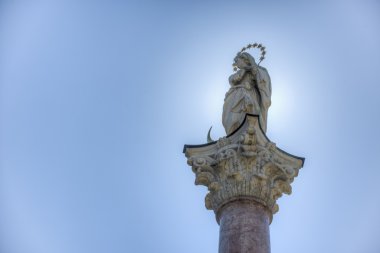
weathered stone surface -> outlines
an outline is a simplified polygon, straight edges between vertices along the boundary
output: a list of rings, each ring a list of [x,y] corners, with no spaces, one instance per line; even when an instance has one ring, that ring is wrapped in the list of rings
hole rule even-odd
[[[232,74],[229,78],[230,88],[225,96],[223,108],[222,122],[227,134],[230,134],[238,128],[244,119],[246,113],[260,115],[260,123],[264,132],[266,132],[267,124],[267,117],[268,109],[271,104],[271,92],[272,94],[271,81],[269,75],[266,69],[257,65],[254,58],[248,52],[239,52],[234,60],[237,72]]]
[[[220,226],[219,253],[270,253],[270,245],[269,226],[271,213],[266,207],[254,201],[246,200],[239,200],[230,202],[221,208],[218,213]]]
[[[184,149],[188,162],[196,176],[195,184],[207,186],[209,190],[205,200],[207,209],[213,210],[217,213],[219,208],[229,202],[238,199],[250,199],[262,204],[274,213],[278,212],[278,207],[275,201],[284,193],[291,194],[291,184],[297,175],[299,170],[303,165],[303,158],[297,157],[289,154],[276,147],[276,145],[267,138],[261,127],[258,115],[247,115],[242,124],[234,133],[215,142],[202,145],[185,145]]]

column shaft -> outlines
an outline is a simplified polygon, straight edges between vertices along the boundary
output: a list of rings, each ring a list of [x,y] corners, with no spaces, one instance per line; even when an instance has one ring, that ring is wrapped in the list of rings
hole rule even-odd
[[[268,209],[262,205],[252,200],[238,200],[226,204],[219,212],[220,233],[219,246],[219,253],[270,253],[270,235],[269,231],[270,217],[270,213]]]

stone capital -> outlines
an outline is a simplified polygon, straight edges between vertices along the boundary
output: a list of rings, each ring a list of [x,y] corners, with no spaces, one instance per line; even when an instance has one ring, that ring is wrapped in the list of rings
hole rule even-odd
[[[184,151],[188,162],[196,176],[195,185],[203,185],[207,187],[209,191],[205,199],[206,208],[215,212],[219,223],[218,213],[221,208],[229,202],[241,199],[246,199],[253,200],[261,204],[269,210],[271,214],[276,213],[279,209],[276,201],[283,193],[290,194],[292,189],[291,184],[304,164],[304,158],[298,157],[290,154],[276,147],[275,143],[271,142],[265,134],[260,125],[259,116],[250,114],[247,114],[241,125],[231,134],[216,141],[201,145],[184,145]]]

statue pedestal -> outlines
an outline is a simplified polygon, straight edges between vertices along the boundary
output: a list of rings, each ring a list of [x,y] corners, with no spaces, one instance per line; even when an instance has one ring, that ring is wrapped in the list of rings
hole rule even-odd
[[[279,210],[276,201],[283,193],[291,194],[291,184],[304,164],[304,158],[291,155],[280,149],[272,142],[266,136],[260,125],[259,116],[247,114],[239,128],[229,135],[214,142],[201,145],[185,145],[184,152],[192,169],[196,176],[195,184],[208,187],[209,192],[206,196],[205,201],[206,208],[215,212],[217,221],[220,225],[220,234],[219,253],[244,253],[249,252],[270,253],[269,227],[273,214]]]

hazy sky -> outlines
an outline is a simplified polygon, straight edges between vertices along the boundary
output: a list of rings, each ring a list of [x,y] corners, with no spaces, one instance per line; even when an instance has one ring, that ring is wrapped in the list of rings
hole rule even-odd
[[[268,69],[272,80],[273,93],[267,135],[279,147],[295,155],[306,157],[305,165],[293,184],[293,194],[279,199],[280,209],[270,226],[272,253],[317,253],[321,252],[380,253],[380,112],[380,5],[379,1],[260,1],[5,1],[0,2],[0,253],[11,253],[203,253],[218,252],[218,227],[213,213],[204,208],[205,187],[193,185],[195,177],[182,154],[183,145],[205,143],[208,128],[213,125],[212,136],[216,139],[224,135],[221,118],[224,95],[228,88],[228,77],[232,72],[232,59],[240,48],[251,42],[261,42],[267,47],[268,55],[262,65]]]

